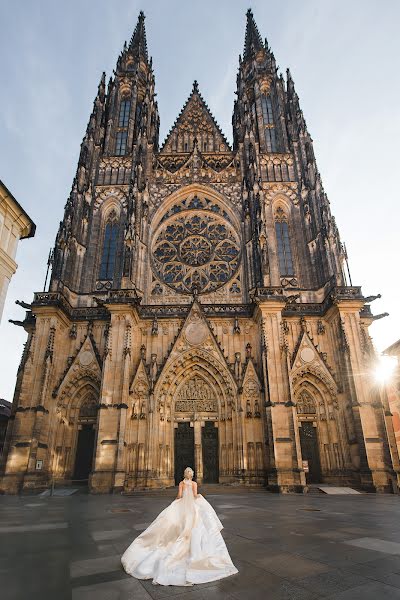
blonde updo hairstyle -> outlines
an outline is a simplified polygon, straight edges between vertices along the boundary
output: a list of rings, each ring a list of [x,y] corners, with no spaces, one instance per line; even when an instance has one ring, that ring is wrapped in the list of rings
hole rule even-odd
[[[192,480],[194,475],[194,472],[192,468],[188,467],[184,470],[184,478]]]

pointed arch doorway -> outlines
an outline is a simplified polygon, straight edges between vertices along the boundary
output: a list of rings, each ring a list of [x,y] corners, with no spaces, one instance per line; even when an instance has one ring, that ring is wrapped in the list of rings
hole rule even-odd
[[[85,481],[89,479],[89,475],[92,470],[94,453],[97,417],[97,402],[94,396],[90,395],[82,402],[79,412],[78,429],[73,478],[75,480]]]

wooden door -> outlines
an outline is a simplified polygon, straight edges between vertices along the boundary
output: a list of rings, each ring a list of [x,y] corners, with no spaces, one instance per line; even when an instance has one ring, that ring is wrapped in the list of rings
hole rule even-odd
[[[319,451],[317,433],[317,429],[312,422],[303,422],[300,428],[300,437],[302,456],[303,461],[307,460],[308,462],[309,471],[306,475],[307,483],[321,483],[321,471]]]
[[[185,467],[190,467],[194,470],[195,463],[194,462],[194,430],[187,421],[182,423],[178,423],[178,426],[175,430],[175,484],[178,485],[183,480]]]
[[[218,428],[214,426],[214,422],[207,421],[202,429],[202,447],[203,469],[203,483],[219,483],[219,455],[218,432]]]
[[[78,480],[87,480],[92,469],[95,437],[95,430],[92,424],[84,424],[79,431],[78,436],[75,464],[73,479]]]

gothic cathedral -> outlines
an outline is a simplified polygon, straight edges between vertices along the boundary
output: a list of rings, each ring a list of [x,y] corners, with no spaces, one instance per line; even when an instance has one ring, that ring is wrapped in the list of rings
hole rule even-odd
[[[36,293],[23,322],[28,335],[17,378],[12,417],[7,431],[0,488],[5,493],[47,488],[52,480],[62,484],[85,479],[94,493],[174,486],[182,477],[184,466],[193,466],[197,482],[261,486],[280,492],[306,491],[309,483],[331,483],[378,491],[394,491],[398,486],[399,465],[390,410],[369,376],[375,355],[367,329],[373,319],[368,299],[348,279],[345,254],[316,163],[312,143],[289,70],[285,79],[278,72],[273,52],[261,37],[250,9],[247,14],[244,51],[239,63],[233,118],[233,146],[227,141],[200,92],[197,81],[163,144],[159,146],[159,120],[152,63],[148,53],[142,12],[129,44],[125,44],[107,88],[103,73],[82,145],[76,175],[55,242],[49,291]]]

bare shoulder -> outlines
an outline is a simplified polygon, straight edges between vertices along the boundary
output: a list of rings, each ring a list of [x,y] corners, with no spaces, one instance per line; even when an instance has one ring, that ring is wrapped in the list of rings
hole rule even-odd
[[[193,481],[192,480],[192,484],[193,488],[197,490],[197,482]]]

